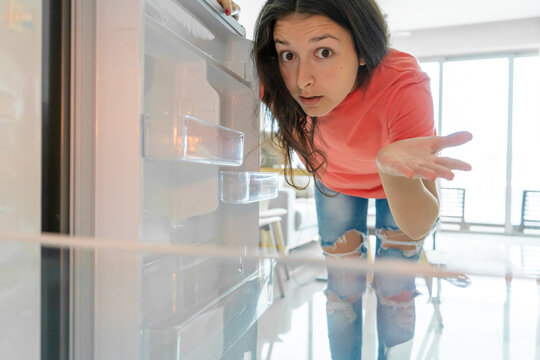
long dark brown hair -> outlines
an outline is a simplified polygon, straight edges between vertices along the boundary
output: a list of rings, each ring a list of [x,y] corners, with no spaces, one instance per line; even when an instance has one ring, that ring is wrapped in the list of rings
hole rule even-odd
[[[317,178],[325,167],[327,161],[324,152],[314,146],[314,135],[318,132],[317,117],[312,117],[309,123],[307,115],[290,94],[281,77],[273,35],[276,21],[292,14],[325,16],[349,31],[353,39],[357,55],[365,61],[365,66],[360,66],[357,73],[356,88],[367,85],[374,69],[378,66],[388,49],[388,36],[386,20],[374,0],[268,0],[262,9],[256,23],[253,50],[252,54],[263,90],[262,100],[270,114],[265,117],[271,119],[271,129],[277,129],[271,133],[271,140],[283,149],[286,181],[295,187],[291,165],[294,151],[303,159],[307,170]]]

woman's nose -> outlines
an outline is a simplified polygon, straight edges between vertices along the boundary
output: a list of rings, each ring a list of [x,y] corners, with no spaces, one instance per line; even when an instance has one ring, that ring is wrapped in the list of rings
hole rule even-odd
[[[305,61],[300,61],[298,65],[297,74],[297,85],[299,89],[304,89],[314,84],[314,78],[312,69],[310,65]]]

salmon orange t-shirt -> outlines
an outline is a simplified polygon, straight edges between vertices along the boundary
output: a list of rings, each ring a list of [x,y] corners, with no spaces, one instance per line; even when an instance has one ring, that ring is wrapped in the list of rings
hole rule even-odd
[[[396,141],[411,138],[435,135],[433,115],[433,106],[428,77],[420,68],[415,58],[408,54],[391,49],[373,73],[368,85],[353,91],[334,109],[329,114],[318,118],[319,135],[315,135],[315,146],[326,154],[327,168],[321,171],[321,180],[328,188],[344,194],[367,198],[386,198],[375,161],[377,153],[383,146]]]

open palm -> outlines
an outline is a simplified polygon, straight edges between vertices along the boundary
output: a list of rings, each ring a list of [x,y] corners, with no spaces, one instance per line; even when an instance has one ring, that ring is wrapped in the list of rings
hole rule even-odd
[[[467,171],[471,170],[471,165],[461,160],[445,157],[439,157],[438,154],[442,149],[461,145],[471,140],[473,135],[468,132],[458,132],[450,135],[444,136],[421,137],[403,140],[392,143],[384,147],[378,152],[376,160],[379,171],[396,176],[404,176],[408,178],[419,178],[433,181],[439,177],[451,180],[454,178],[453,170],[458,170]]]

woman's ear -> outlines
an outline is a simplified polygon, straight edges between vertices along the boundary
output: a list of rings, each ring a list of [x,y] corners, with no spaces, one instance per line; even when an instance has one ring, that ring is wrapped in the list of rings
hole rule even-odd
[[[359,60],[359,66],[365,66],[366,64],[366,63],[363,57],[360,57]]]

